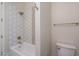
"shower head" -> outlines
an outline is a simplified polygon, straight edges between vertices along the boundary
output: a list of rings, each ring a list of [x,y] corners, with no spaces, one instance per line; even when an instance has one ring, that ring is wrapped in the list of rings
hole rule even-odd
[[[21,15],[25,15],[23,14],[25,13],[20,11],[19,14]]]

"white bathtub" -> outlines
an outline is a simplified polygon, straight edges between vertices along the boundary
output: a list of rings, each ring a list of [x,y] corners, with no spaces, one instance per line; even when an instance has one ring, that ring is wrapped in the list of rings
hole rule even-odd
[[[35,45],[34,45],[27,43],[24,42],[21,46],[18,44],[17,45],[12,47],[11,49],[12,53],[11,54],[13,53],[14,55],[23,56],[35,56]],[[19,48],[19,46],[20,46],[20,47]]]

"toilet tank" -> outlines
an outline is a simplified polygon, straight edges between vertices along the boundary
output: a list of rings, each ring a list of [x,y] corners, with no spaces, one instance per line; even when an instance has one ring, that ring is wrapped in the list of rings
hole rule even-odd
[[[72,45],[71,45],[60,43],[55,44],[57,45],[57,55],[60,56],[74,56],[75,55],[76,47]]]

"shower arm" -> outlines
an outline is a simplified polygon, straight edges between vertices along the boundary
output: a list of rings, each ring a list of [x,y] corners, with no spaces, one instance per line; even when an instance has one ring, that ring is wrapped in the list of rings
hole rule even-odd
[[[38,10],[39,9],[36,4],[37,3],[33,3],[32,10],[32,20],[35,20],[35,10]]]
[[[34,3],[34,7],[37,11],[38,10],[38,6],[37,8],[36,3]]]
[[[35,10],[36,10],[40,9],[36,6],[36,3],[34,3],[32,7],[32,20],[35,20]]]

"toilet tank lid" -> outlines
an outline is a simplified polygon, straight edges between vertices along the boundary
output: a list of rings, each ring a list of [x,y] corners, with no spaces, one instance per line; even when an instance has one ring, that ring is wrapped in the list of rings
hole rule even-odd
[[[61,47],[73,49],[78,49],[73,45],[72,45],[61,43],[59,43],[55,44],[59,47]]]

